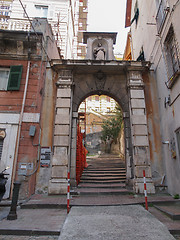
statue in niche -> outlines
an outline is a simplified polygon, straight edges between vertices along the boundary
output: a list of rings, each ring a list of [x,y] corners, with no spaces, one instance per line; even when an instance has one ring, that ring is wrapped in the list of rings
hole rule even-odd
[[[98,43],[98,47],[94,48],[93,52],[94,54],[95,60],[105,60],[105,48],[101,46],[103,45],[100,43]]]

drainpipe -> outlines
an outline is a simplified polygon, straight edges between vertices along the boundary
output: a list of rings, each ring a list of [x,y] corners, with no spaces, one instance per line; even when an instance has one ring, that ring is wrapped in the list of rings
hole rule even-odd
[[[26,75],[26,80],[25,84],[24,93],[23,97],[21,110],[19,119],[18,128],[17,137],[16,141],[15,152],[13,168],[12,178],[11,189],[11,198],[12,196],[13,183],[15,180],[16,170],[18,157],[18,153],[20,137],[21,130],[23,117],[24,110],[26,97],[27,93],[28,82],[29,78],[30,65],[30,61],[28,60],[27,70]]]

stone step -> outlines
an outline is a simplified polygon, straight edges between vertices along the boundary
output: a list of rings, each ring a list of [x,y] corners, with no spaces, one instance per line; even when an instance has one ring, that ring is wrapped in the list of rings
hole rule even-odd
[[[125,165],[125,162],[120,161],[118,160],[114,161],[106,160],[108,161],[103,160],[105,161],[95,160],[97,161],[91,160],[87,160],[88,163],[93,164],[120,164]]]
[[[125,177],[126,179],[126,174],[124,173],[118,173],[114,174],[110,173],[104,173],[98,174],[100,173],[95,173],[93,174],[82,174],[81,179],[88,178],[95,178],[93,177],[97,178],[101,178],[102,177],[107,178],[111,177],[112,178],[117,178],[120,177],[118,178]]]
[[[100,166],[102,167],[95,167],[97,168],[93,167],[88,167],[84,169],[85,173],[87,171],[117,171],[126,170],[126,168],[124,167],[104,167]]]
[[[117,168],[111,169],[108,168],[104,169],[100,168],[98,169],[87,169],[83,171],[85,173],[90,172],[94,173],[92,172],[116,172],[114,173],[119,172],[126,172],[126,169],[122,168],[118,168],[117,170]]]
[[[173,220],[180,220],[180,201],[177,201],[177,202],[169,204],[168,203],[166,204],[158,204],[154,205],[154,207],[165,214]]]
[[[108,161],[110,162],[105,161],[107,162],[103,161],[105,162],[99,161],[94,162],[90,161],[86,161],[91,165],[97,165],[95,164],[99,165],[103,165],[101,164],[108,165],[125,165],[125,163],[119,162],[118,161],[116,162]]]
[[[80,180],[80,183],[92,183],[97,184],[95,183],[99,184],[103,184],[112,183],[110,184],[115,183],[125,183],[126,181],[126,179],[121,179],[123,180],[118,179],[112,180],[97,180],[99,179],[93,180],[89,179],[87,180]]]
[[[104,173],[113,173],[111,174],[120,173],[126,173],[126,170],[98,170],[94,171],[88,170],[83,172],[84,174],[88,174],[101,173],[99,174]]]
[[[90,176],[85,175],[80,178],[83,180],[89,180],[87,179],[96,180],[114,180],[123,178],[124,179],[125,178],[126,180],[126,176],[125,175],[111,176],[113,175],[109,176],[104,176],[106,175],[100,176],[98,175],[90,177],[92,176]]]
[[[97,187],[99,188],[78,188],[77,190],[77,194],[80,195],[85,195],[89,196],[94,195],[125,195],[129,194],[129,191],[124,188],[113,189],[111,188],[101,188]]]
[[[88,159],[87,164],[88,162],[88,167],[84,169],[80,182],[77,189],[77,193],[81,195],[93,195],[91,196],[105,195],[128,194],[128,191],[125,189],[126,185],[125,186],[126,178],[126,173],[125,162],[121,160],[119,159],[121,158],[99,158],[95,159]]]
[[[83,172],[83,175],[107,175],[105,174],[113,176],[116,175],[126,175],[126,171],[118,171],[114,172],[110,171],[99,171],[95,172],[97,171],[90,172],[92,171],[88,172],[90,171],[86,172]]]
[[[108,168],[104,168],[100,167],[102,168],[88,168],[84,169],[84,172],[91,171],[126,171],[126,169],[124,168],[110,168],[106,167]]]
[[[126,172],[124,171],[118,171],[114,172],[110,171],[96,171],[98,172],[92,171],[94,172],[90,171],[91,172],[87,171],[89,172],[83,172],[82,176],[83,175],[92,175],[90,176],[99,175],[112,175],[110,176],[118,175],[123,175],[121,174],[126,175]]]
[[[78,186],[78,188],[109,188],[107,189],[112,188],[110,189],[119,188],[124,188],[126,187],[125,183],[109,183],[105,184],[105,182],[102,186],[102,184],[99,184],[95,183],[97,184],[89,183],[80,183]]]

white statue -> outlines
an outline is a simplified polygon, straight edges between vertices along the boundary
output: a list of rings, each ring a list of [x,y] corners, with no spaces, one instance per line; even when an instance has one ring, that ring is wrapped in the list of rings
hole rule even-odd
[[[98,60],[105,60],[105,49],[103,48],[101,43],[98,43],[98,47],[96,49],[95,47],[93,51],[95,59]]]

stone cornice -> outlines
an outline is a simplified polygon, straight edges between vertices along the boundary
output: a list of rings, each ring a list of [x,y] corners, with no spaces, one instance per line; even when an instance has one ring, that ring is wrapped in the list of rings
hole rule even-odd
[[[5,60],[22,60],[26,61],[28,60],[28,56],[27,55],[23,55],[11,54],[12,55],[6,54],[0,54],[0,59]],[[39,61],[42,59],[42,56],[39,56],[31,54],[30,60],[34,60]]]
[[[146,71],[150,69],[151,63],[146,61],[145,62],[135,61],[130,61],[106,60],[102,60],[104,61],[98,60],[91,60],[87,59],[81,60],[61,59],[55,59],[50,62],[51,66],[54,70],[69,69],[75,70],[73,69],[80,70],[83,66],[83,69],[91,69],[95,67],[101,68],[102,69],[105,67],[109,69],[121,70],[132,71]]]

